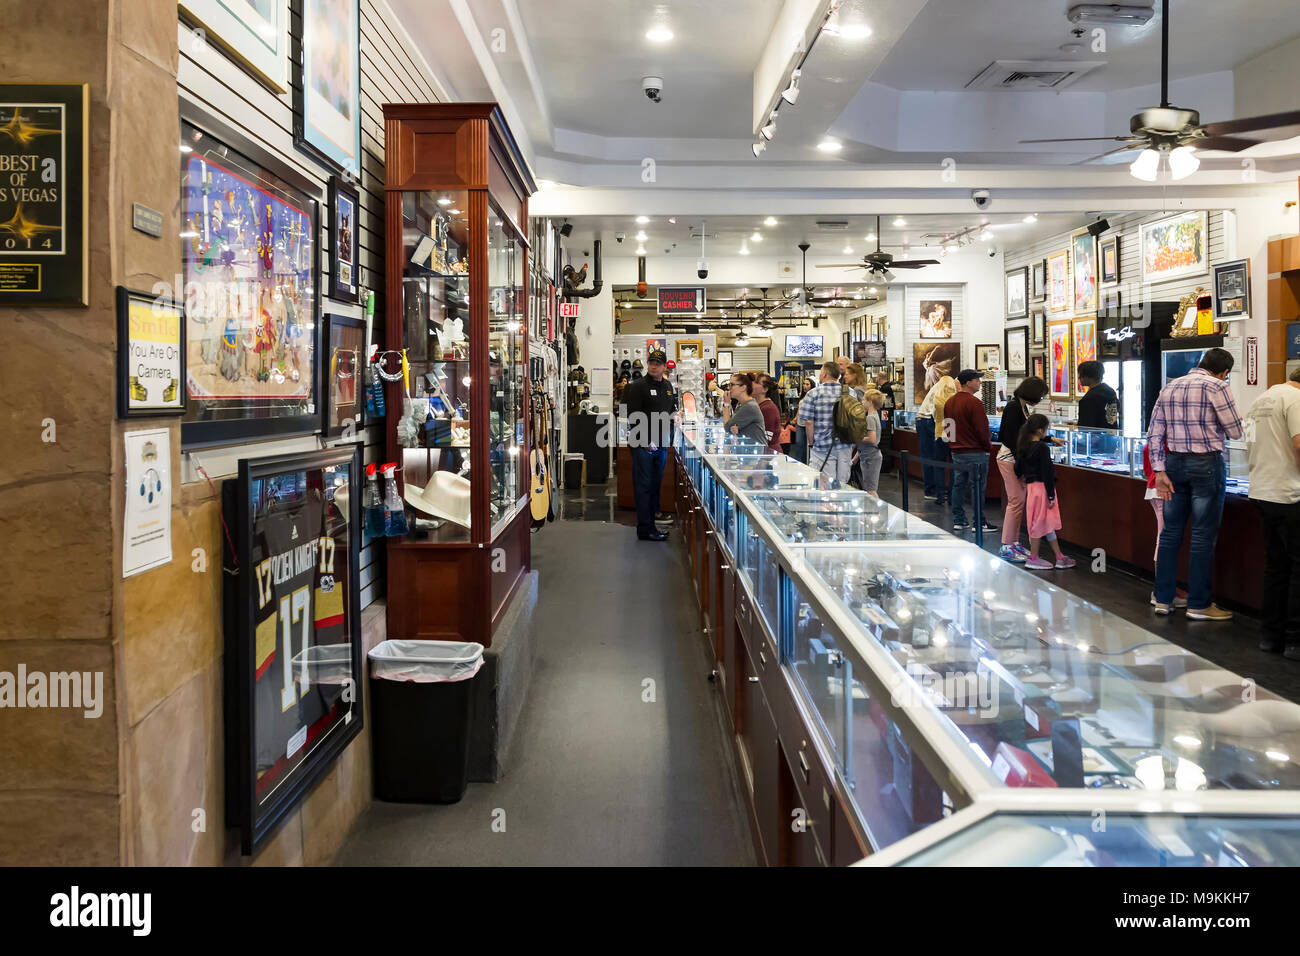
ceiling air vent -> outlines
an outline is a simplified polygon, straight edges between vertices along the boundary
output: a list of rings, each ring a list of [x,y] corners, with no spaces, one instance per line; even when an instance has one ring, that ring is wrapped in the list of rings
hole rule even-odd
[[[816,226],[819,230],[830,231],[846,231],[850,223],[846,220],[816,220]]]
[[[996,60],[984,69],[965,86],[969,90],[1037,91],[1046,90],[1058,91],[1070,86],[1083,76],[1105,64],[1101,61]]]

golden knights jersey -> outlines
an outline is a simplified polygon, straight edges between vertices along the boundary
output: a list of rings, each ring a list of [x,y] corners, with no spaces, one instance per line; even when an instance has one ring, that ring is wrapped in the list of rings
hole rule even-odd
[[[320,680],[319,647],[347,643],[351,637],[345,614],[346,604],[348,539],[334,534],[343,531],[343,521],[334,522],[335,507],[325,501],[319,489],[308,488],[299,495],[288,494],[285,501],[271,501],[254,520],[255,534],[252,548],[256,630],[254,699],[255,703],[256,791],[260,800],[269,795],[275,784],[310,753],[316,741],[347,714],[350,704],[341,700],[346,684]]]

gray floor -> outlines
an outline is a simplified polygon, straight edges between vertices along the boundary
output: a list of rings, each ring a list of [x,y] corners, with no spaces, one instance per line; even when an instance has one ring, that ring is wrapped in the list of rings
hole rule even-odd
[[[540,571],[538,667],[525,705],[512,768],[497,784],[471,784],[463,801],[446,807],[374,803],[357,824],[335,861],[339,865],[496,866],[508,865],[751,865],[755,863],[726,735],[712,684],[684,552],[676,543],[637,542],[632,528],[584,516],[550,524],[533,537],[534,566]],[[653,702],[645,702],[647,681],[653,681]]]

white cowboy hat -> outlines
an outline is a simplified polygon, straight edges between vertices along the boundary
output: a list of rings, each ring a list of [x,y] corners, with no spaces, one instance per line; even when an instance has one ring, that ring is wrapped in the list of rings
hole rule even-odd
[[[406,501],[419,511],[450,521],[468,529],[471,523],[470,480],[447,471],[439,471],[434,473],[426,487],[421,489],[409,483],[405,484],[403,495]]]

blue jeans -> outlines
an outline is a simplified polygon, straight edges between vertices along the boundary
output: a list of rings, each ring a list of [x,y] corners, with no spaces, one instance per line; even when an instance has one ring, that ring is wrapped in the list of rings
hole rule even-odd
[[[1191,536],[1189,560],[1188,609],[1204,609],[1212,603],[1211,582],[1215,547],[1223,510],[1226,482],[1225,462],[1221,455],[1200,455],[1169,452],[1166,459],[1166,473],[1174,488],[1173,498],[1163,504],[1164,527],[1158,545],[1155,590],[1156,602],[1171,605],[1175,596],[1178,559],[1187,520],[1191,517]]]
[[[989,463],[989,455],[983,451],[974,453],[955,453],[951,455],[954,465],[962,466],[954,472],[952,487],[952,516],[954,524],[966,524],[965,505],[966,492],[968,485],[971,490],[972,510],[978,514],[971,520],[983,520],[983,508]]]
[[[935,438],[935,423],[933,418],[917,417],[916,428],[918,439],[919,454],[924,459],[937,460],[937,450]],[[939,498],[941,494],[940,488],[947,483],[941,481],[942,469],[923,464],[922,466],[924,495]]]
[[[643,536],[657,532],[654,516],[660,511],[660,489],[666,462],[666,449],[655,450],[633,449],[633,480],[637,519],[638,536]]]

